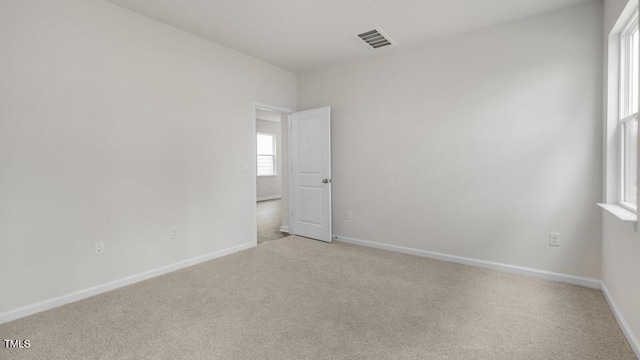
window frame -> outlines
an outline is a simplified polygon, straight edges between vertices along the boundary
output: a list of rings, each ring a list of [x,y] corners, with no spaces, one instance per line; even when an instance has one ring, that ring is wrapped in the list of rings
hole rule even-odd
[[[637,8],[619,33],[619,52],[620,60],[618,76],[618,119],[617,123],[619,140],[619,166],[618,170],[619,180],[619,196],[618,205],[637,214],[638,205],[625,201],[627,197],[626,168],[627,145],[625,141],[625,127],[627,123],[635,121],[638,126],[638,112],[631,113],[631,85],[630,81],[631,63],[631,57],[628,56],[632,49],[637,52],[639,49],[633,49],[631,34],[638,30],[638,11]],[[638,140],[636,136],[636,149],[638,145]],[[634,76],[638,76],[637,72]],[[636,153],[636,160],[638,155]]]
[[[256,177],[271,177],[278,176],[277,165],[277,138],[275,133],[257,132],[256,133]],[[259,162],[257,158],[261,156],[269,156],[273,158],[273,172],[270,174],[260,174],[258,170]],[[260,135],[264,136],[268,136],[272,138],[272,150],[273,154],[262,154],[259,152],[258,139]]]

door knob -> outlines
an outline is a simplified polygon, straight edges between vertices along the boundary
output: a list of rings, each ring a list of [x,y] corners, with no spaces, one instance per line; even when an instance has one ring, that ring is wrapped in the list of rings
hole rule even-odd
[[[324,179],[321,181],[325,184],[329,183],[332,181],[329,179]]]

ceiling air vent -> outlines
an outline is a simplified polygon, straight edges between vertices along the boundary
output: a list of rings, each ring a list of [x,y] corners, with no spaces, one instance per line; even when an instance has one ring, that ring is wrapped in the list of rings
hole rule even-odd
[[[364,32],[354,36],[368,48],[371,49],[376,49],[394,44],[394,43],[383,31],[378,28]]]

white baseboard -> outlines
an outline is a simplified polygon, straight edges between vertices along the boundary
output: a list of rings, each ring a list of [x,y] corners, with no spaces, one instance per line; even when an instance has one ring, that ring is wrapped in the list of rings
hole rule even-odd
[[[280,195],[271,195],[273,196],[257,197],[256,201],[258,202],[262,201],[278,199],[280,199],[283,197]]]
[[[0,324],[11,321],[77,301],[129,285],[174,271],[240,251],[251,248],[256,246],[255,242],[249,242],[229,248],[198,256],[165,266],[117,280],[68,294],[15,309],[0,313]]]
[[[608,290],[603,281],[601,284],[601,290],[611,309],[617,321],[629,343],[637,358],[640,359],[640,343],[636,337],[628,324],[619,310],[611,294]]]
[[[568,283],[596,289],[600,289],[600,280],[589,278],[551,272],[529,268],[505,264],[451,255],[411,248],[374,242],[347,237],[334,235],[334,240],[347,243],[375,248],[424,257],[439,260],[466,265],[480,267],[507,273],[521,275],[541,279]]]
[[[287,226],[281,226],[281,228],[279,230],[280,232],[289,233],[289,227]]]

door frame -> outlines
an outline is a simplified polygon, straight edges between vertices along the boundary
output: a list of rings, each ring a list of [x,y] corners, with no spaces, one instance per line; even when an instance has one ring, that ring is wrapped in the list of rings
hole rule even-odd
[[[253,241],[257,247],[257,210],[255,204],[257,197],[257,152],[256,135],[257,131],[256,122],[257,110],[258,108],[268,110],[280,112],[282,114],[290,115],[297,110],[255,101],[252,104],[252,112],[251,127],[252,131],[251,135],[252,143],[251,147],[252,151],[251,171],[252,177],[252,192],[254,205],[253,208]],[[288,145],[287,150],[288,154],[287,169],[286,167],[287,174],[290,174],[290,134],[288,133]],[[287,216],[290,225],[291,218],[290,211],[289,210]],[[288,121],[288,132],[290,131],[290,121]],[[290,199],[288,195],[288,205],[290,204]],[[281,227],[282,225],[282,219],[281,221]],[[287,187],[287,192],[289,191]]]

